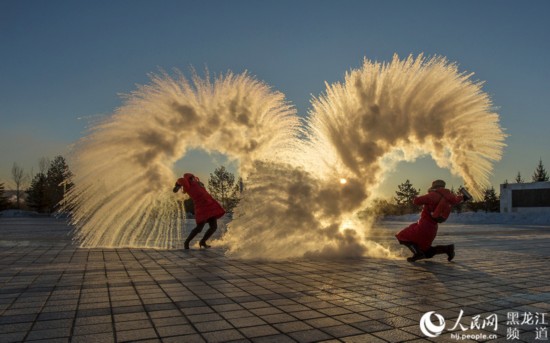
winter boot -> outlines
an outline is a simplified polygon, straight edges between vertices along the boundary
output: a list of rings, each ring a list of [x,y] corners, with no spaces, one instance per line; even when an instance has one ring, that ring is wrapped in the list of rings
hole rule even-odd
[[[199,246],[202,248],[210,248],[210,245],[207,245],[206,242],[214,233],[217,229],[217,223],[215,219],[211,219],[208,223],[209,223],[209,229],[208,229],[199,243]]]
[[[426,257],[422,251],[420,250],[416,244],[409,242],[404,243],[404,245],[408,247],[411,251],[413,254],[413,256],[408,258],[407,259],[408,262],[414,262],[418,260],[423,259]]]
[[[448,259],[449,262],[452,261],[455,256],[455,248],[454,244],[453,244],[446,246],[448,247],[447,251]]]
[[[430,247],[426,253],[426,257],[430,258],[438,254],[447,254],[448,258],[448,261],[450,261],[454,258],[455,254],[454,248],[454,244],[450,244],[452,245],[439,245],[434,247]]]

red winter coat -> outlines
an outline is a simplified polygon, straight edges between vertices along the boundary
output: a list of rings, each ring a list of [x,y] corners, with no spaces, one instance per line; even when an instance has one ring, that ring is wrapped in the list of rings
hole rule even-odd
[[[431,214],[433,212],[440,200],[442,201],[446,201],[451,205],[455,205],[459,203],[463,200],[463,196],[458,196],[454,194],[447,189],[443,188],[438,188],[434,190],[431,190],[428,194],[415,198],[413,202],[416,205],[423,205],[423,209],[419,221],[410,225],[398,233],[396,237],[399,241],[416,243],[423,252],[427,251],[430,247],[437,234],[438,224],[432,217]]]
[[[186,173],[183,177],[177,180],[177,184],[183,187],[184,192],[188,194],[191,198],[193,200],[195,212],[195,219],[197,224],[205,223],[208,219],[213,218],[217,219],[221,217],[225,214],[225,210],[222,207],[207,191],[199,179],[192,174]]]

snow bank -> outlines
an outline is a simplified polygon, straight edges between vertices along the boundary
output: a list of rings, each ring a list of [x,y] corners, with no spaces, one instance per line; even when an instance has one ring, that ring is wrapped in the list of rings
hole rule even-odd
[[[24,217],[22,218],[40,217],[49,216],[45,214],[41,214],[33,211],[29,211],[13,209],[9,209],[9,210],[0,211],[0,218],[19,218]]]

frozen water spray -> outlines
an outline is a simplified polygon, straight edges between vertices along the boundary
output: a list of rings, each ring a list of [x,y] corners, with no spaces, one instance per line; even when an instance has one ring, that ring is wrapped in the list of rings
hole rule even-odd
[[[180,198],[172,193],[170,188],[176,178],[172,167],[189,149],[200,148],[208,152],[217,151],[240,161],[241,174],[249,172],[255,160],[281,159],[290,154],[287,150],[292,149],[299,122],[294,110],[285,100],[284,96],[246,74],[236,75],[230,73],[211,82],[209,75],[203,80],[195,74],[190,82],[180,73],[176,79],[165,74],[153,75],[151,83],[140,87],[126,98],[124,105],[109,118],[93,127],[89,135],[77,143],[71,157],[75,186],[66,197],[67,207],[72,211],[72,221],[76,228],[75,239],[84,247],[119,247],[123,246],[169,248],[182,240],[181,233],[183,216]]]
[[[481,88],[482,84],[471,80],[472,75],[459,72],[457,66],[440,57],[426,59],[422,55],[401,60],[396,55],[390,63],[376,63],[365,60],[361,68],[348,72],[343,83],[327,84],[326,92],[312,101],[312,107],[304,125],[300,126],[296,113],[281,94],[246,74],[221,76],[212,81],[194,76],[190,82],[181,75],[174,79],[165,74],[152,77],[152,82],[129,95],[124,105],[105,121],[95,126],[89,135],[76,145],[72,163],[76,187],[67,195],[68,206],[72,208],[77,240],[85,247],[106,246],[112,247],[127,246],[168,248],[181,239],[181,205],[169,189],[175,178],[172,165],[192,148],[220,152],[240,162],[240,174],[245,177],[246,190],[223,239],[231,256],[246,258],[283,258],[307,256],[341,257],[362,256],[392,257],[389,250],[369,240],[368,224],[357,220],[355,214],[365,206],[371,194],[397,162],[429,154],[439,166],[459,175],[476,197],[480,189],[487,184],[493,162],[500,159],[505,137],[489,97]]]

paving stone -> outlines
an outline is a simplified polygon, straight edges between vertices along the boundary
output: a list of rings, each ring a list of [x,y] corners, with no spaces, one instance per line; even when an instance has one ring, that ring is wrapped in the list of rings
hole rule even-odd
[[[26,339],[29,340],[36,340],[43,339],[58,338],[69,337],[70,335],[70,328],[54,328],[56,329],[35,330],[31,331],[27,337]]]
[[[232,325],[238,328],[240,328],[254,326],[266,324],[266,322],[260,318],[255,316],[253,317],[240,318],[228,319],[228,320]]]
[[[207,342],[198,334],[194,334],[192,335],[186,335],[162,338],[162,342],[165,343],[183,343],[181,342],[190,343],[202,343]]]
[[[337,261],[300,259],[278,262],[237,260],[226,257],[222,248],[197,251],[138,249],[81,249],[73,244],[68,233],[71,229],[63,220],[48,218],[0,218],[0,236],[4,242],[0,251],[0,342],[108,342],[137,340],[147,342],[338,342],[427,341],[419,326],[421,317],[432,310],[446,319],[446,329],[434,342],[456,341],[450,329],[461,315],[461,324],[470,325],[476,317],[498,316],[497,341],[506,341],[507,316],[510,312],[546,313],[546,320],[550,319],[550,249],[550,227],[444,225],[437,240],[442,243],[455,242],[457,255],[453,264],[438,256],[433,259],[410,263],[400,260],[361,258]],[[378,242],[398,250],[393,234],[405,224],[385,222],[374,237]],[[535,325],[518,325],[521,341],[536,341]],[[492,334],[496,332],[485,329],[482,333]]]
[[[121,331],[137,329],[152,328],[152,326],[151,322],[147,319],[141,319],[143,320],[127,321],[120,321],[115,323],[115,327],[116,331]]]
[[[295,340],[288,336],[283,334],[279,334],[277,335],[265,336],[252,338],[252,342],[257,343],[292,343],[296,342]]]
[[[113,331],[113,327],[111,323],[101,323],[99,324],[90,324],[78,326],[75,326],[74,329],[73,334],[76,335],[86,335],[104,333],[112,333]]]
[[[260,325],[262,326],[257,326],[241,328],[240,331],[248,338],[253,338],[257,337],[274,335],[279,333],[276,329],[269,325]]]
[[[308,330],[313,328],[309,325],[304,322],[300,321],[292,321],[294,322],[289,322],[274,324],[273,326],[279,330],[284,333],[299,331],[303,331]]]
[[[124,331],[117,331],[116,333],[117,341],[123,342],[124,341],[133,341],[146,339],[153,338],[157,338],[157,334],[155,332],[152,328],[146,328],[144,329],[136,329]]]
[[[225,342],[232,341],[245,338],[241,333],[236,330],[231,329],[229,330],[223,330],[205,333],[203,335],[207,342],[214,343],[221,342]]]
[[[200,332],[207,332],[216,331],[233,328],[232,324],[224,320],[220,320],[218,321],[213,321],[197,323],[194,324],[195,328]]]
[[[73,336],[71,342],[80,343],[108,343],[115,342],[114,334],[110,333],[102,333],[100,334],[96,334],[77,336]]]
[[[317,342],[333,338],[331,336],[319,330],[315,329],[311,329],[311,330],[300,331],[294,332],[287,334],[300,343]]]
[[[24,331],[22,332],[0,333],[0,342],[4,342],[8,343],[15,342],[22,342],[27,333],[28,332]]]
[[[160,336],[164,338],[164,337],[179,336],[184,335],[195,334],[196,332],[191,325],[177,325],[173,326],[165,326],[157,328],[157,330]]]
[[[364,332],[352,326],[348,325],[336,325],[338,326],[323,327],[322,330],[327,333],[331,335],[333,337],[339,338],[351,336],[361,334]]]

